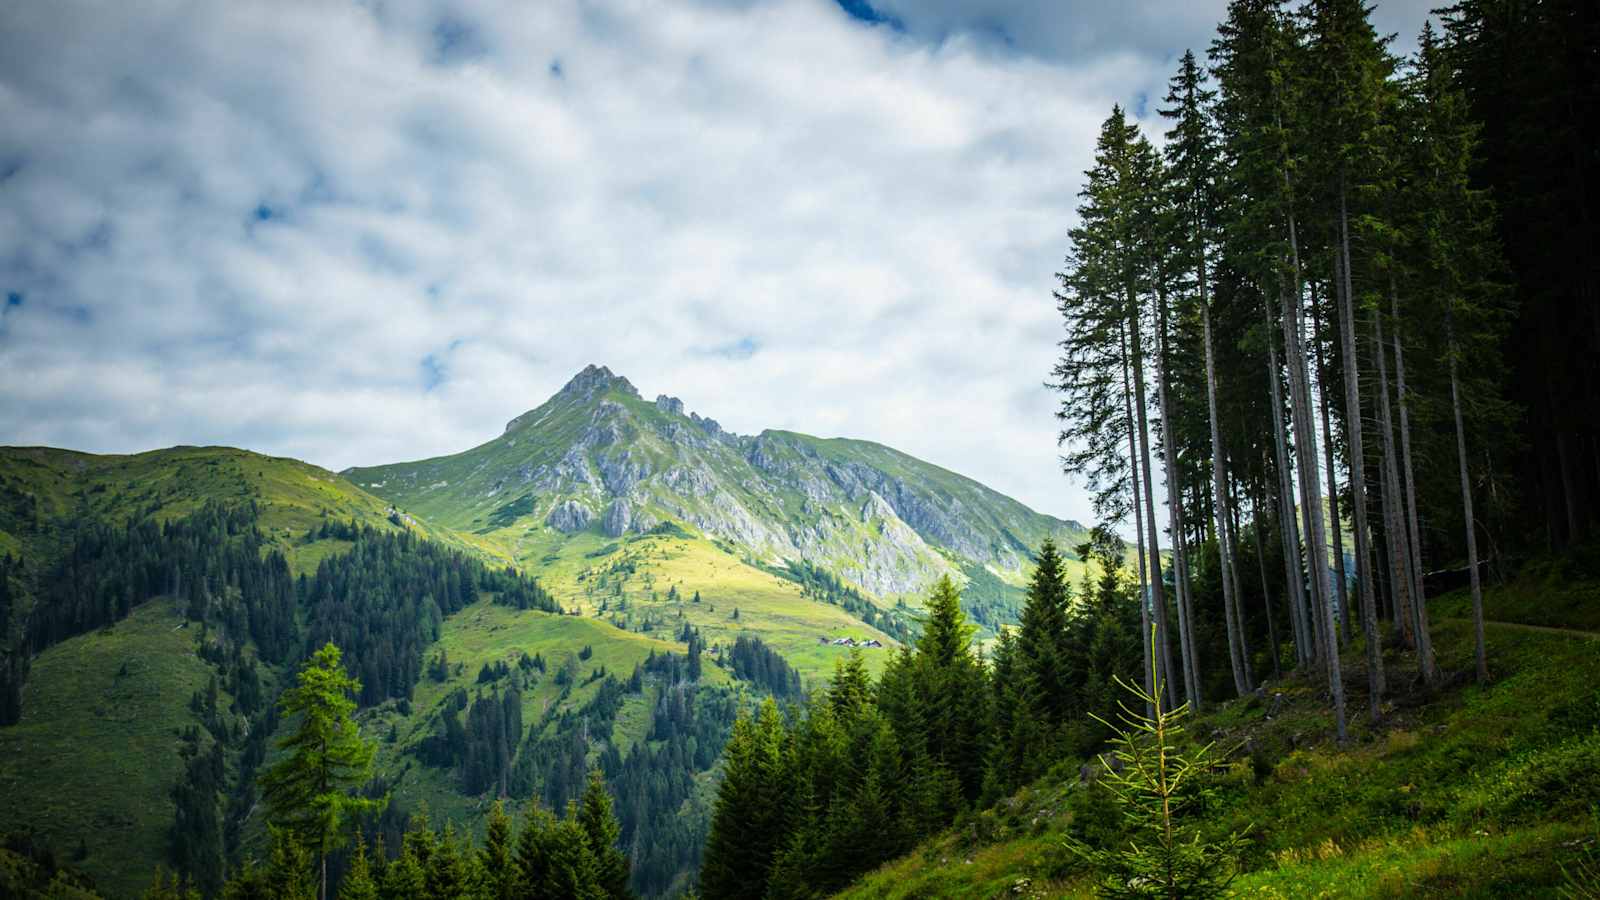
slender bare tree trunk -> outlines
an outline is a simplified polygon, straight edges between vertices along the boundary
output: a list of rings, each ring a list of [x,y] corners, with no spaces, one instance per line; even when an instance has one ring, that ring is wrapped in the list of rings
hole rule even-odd
[[[1224,459],[1221,442],[1216,391],[1216,376],[1210,315],[1205,290],[1202,264],[1201,291],[1201,309],[1206,372],[1209,427],[1212,450],[1212,508],[1221,569],[1225,619],[1231,666],[1237,694],[1242,696],[1253,688],[1247,671],[1248,661],[1242,649],[1242,623],[1237,612],[1239,592],[1234,557],[1232,528],[1227,509],[1228,496],[1225,490]]]
[[[1282,679],[1281,658],[1281,647],[1278,640],[1272,608],[1272,597],[1266,572],[1264,546],[1261,534],[1262,526],[1263,503],[1258,496],[1251,499],[1255,519],[1253,529],[1258,561],[1258,568],[1262,586],[1264,607],[1266,613],[1270,651],[1270,659],[1274,679]]]
[[[1141,327],[1136,314],[1129,323],[1130,360],[1133,372],[1139,453],[1139,467],[1142,475],[1150,577],[1161,675],[1166,687],[1167,700],[1173,709],[1178,705],[1173,673],[1165,591],[1159,553],[1160,545],[1153,504],[1153,479],[1149,443],[1149,428],[1143,371]],[[1130,309],[1138,308],[1130,304]]]
[[[1199,663],[1193,636],[1193,623],[1188,570],[1188,545],[1182,507],[1182,486],[1178,473],[1173,422],[1168,386],[1170,378],[1168,352],[1166,307],[1164,295],[1158,292],[1157,338],[1158,342],[1158,394],[1165,444],[1162,454],[1165,475],[1169,525],[1174,547],[1174,576],[1177,604],[1180,647],[1180,662],[1183,668],[1185,684],[1185,697],[1193,710],[1199,711],[1202,701],[1199,678]]]
[[[1284,329],[1293,403],[1297,453],[1307,528],[1307,547],[1311,562],[1310,570],[1317,589],[1311,594],[1318,602],[1312,612],[1317,628],[1323,634],[1322,649],[1334,708],[1337,740],[1342,743],[1347,739],[1346,708],[1338,645],[1334,632],[1334,609],[1327,592],[1329,580],[1326,531],[1319,480],[1317,445],[1302,322],[1301,294],[1302,280],[1295,217],[1291,200],[1286,212],[1293,271],[1293,305],[1289,303],[1291,295],[1284,294]],[[1289,189],[1289,176],[1284,170],[1285,187]]]
[[[1245,684],[1252,690],[1255,686],[1249,641],[1243,614],[1244,596],[1237,577],[1238,555],[1238,544],[1240,529],[1239,503],[1234,479],[1228,473],[1228,463],[1224,460],[1225,505],[1224,510],[1228,517],[1228,533],[1232,549],[1231,557],[1234,562],[1234,620],[1239,642],[1240,654]],[[1269,609],[1269,627],[1271,622]]]
[[[1329,408],[1330,404],[1327,391],[1328,373],[1324,363],[1321,340],[1313,339],[1318,390],[1317,401],[1323,437],[1324,460],[1328,482],[1327,495],[1334,564],[1333,573],[1341,642],[1348,641],[1351,632],[1349,610],[1348,583],[1339,510],[1334,445]],[[1314,329],[1317,334],[1322,333],[1322,323],[1314,287],[1312,302]]]
[[[1396,366],[1397,392],[1408,533],[1413,557],[1411,570],[1417,627],[1419,662],[1425,682],[1431,684],[1437,681],[1439,673],[1432,647],[1422,567],[1421,548],[1415,481],[1412,460],[1407,395],[1403,357],[1402,324],[1399,314],[1397,294],[1394,281],[1391,275],[1390,286],[1391,311],[1395,321],[1393,340]]]
[[[1460,469],[1460,476],[1474,616],[1476,675],[1478,683],[1484,684],[1488,682],[1483,606],[1471,485],[1468,471],[1463,419],[1458,382],[1456,351],[1452,328],[1447,325],[1449,336],[1449,371],[1451,383],[1451,393]]]
[[[1279,380],[1279,368],[1274,344],[1269,341],[1269,384],[1273,410],[1275,462],[1278,478],[1279,523],[1283,547],[1287,597],[1291,614],[1291,624],[1295,641],[1297,664],[1303,665],[1314,660],[1313,646],[1306,619],[1304,577],[1300,554],[1300,543],[1285,431],[1282,422],[1283,410]]]
[[[1313,659],[1312,646],[1305,616],[1304,576],[1300,554],[1300,543],[1287,448],[1287,439],[1282,422],[1282,405],[1278,363],[1274,344],[1269,342],[1269,384],[1273,410],[1275,463],[1278,483],[1277,490],[1279,528],[1283,549],[1287,598],[1291,616],[1291,626],[1295,644],[1297,665],[1304,665]]]
[[[1132,387],[1125,335],[1119,335],[1122,357],[1125,411],[1129,448],[1130,479],[1133,497],[1139,577],[1139,601],[1141,616],[1141,645],[1143,653],[1143,679],[1146,696],[1154,696],[1155,686],[1152,680],[1152,650],[1149,637],[1151,633],[1151,615],[1145,551],[1144,522],[1136,437],[1136,424],[1132,404]],[[1147,702],[1147,715],[1150,706]]]
[[[1355,335],[1353,287],[1351,272],[1345,180],[1342,172],[1340,181],[1341,273],[1340,323],[1345,389],[1345,416],[1356,548],[1356,575],[1362,595],[1362,623],[1369,674],[1369,715],[1374,722],[1381,716],[1381,699],[1385,686],[1377,608],[1378,603],[1373,582],[1371,538],[1368,519],[1357,346]]]
[[[1399,500],[1401,492],[1389,391],[1386,348],[1383,333],[1381,312],[1375,310],[1373,315],[1374,345],[1379,374],[1379,398],[1380,426],[1383,430],[1382,459],[1384,478],[1382,497],[1394,602],[1394,617],[1406,646],[1416,649],[1415,618],[1412,600],[1411,556]]]

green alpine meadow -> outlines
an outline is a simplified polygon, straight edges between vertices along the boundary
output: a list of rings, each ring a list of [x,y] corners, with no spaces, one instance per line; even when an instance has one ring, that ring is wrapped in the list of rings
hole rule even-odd
[[[1600,898],[1600,144],[1600,22],[1579,0],[1159,0],[1127,5],[1048,0],[775,0],[126,3],[20,0],[0,15],[0,900],[1001,900],[1005,898]]]

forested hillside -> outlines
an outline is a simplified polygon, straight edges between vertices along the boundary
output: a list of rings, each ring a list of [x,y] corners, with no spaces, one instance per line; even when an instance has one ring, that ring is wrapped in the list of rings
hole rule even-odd
[[[757,642],[711,647],[681,614],[663,620],[658,638],[572,615],[536,580],[506,566],[472,540],[416,520],[321,469],[232,450],[177,450],[123,459],[27,449],[2,453],[8,502],[0,527],[12,545],[0,558],[0,619],[6,626],[0,698],[0,781],[8,798],[0,824],[21,856],[70,865],[112,896],[135,896],[159,865],[208,896],[243,862],[269,854],[259,779],[286,727],[276,703],[311,650],[331,641],[342,649],[342,665],[357,681],[355,722],[378,745],[368,792],[392,797],[384,811],[361,824],[366,837],[399,849],[409,819],[425,814],[469,833],[486,827],[489,797],[506,796],[513,815],[538,806],[558,811],[583,791],[592,768],[605,778],[636,889],[649,896],[669,891],[697,867],[707,819],[702,795],[744,691],[798,691],[799,674]],[[336,878],[346,865],[342,852],[332,859]]]

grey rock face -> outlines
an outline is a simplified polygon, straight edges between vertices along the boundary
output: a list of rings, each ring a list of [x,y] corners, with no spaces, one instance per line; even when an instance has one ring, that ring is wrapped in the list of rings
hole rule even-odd
[[[657,409],[669,414],[682,416],[684,413],[684,406],[680,399],[662,394],[657,396],[654,402]]]
[[[698,498],[709,496],[716,488],[715,480],[702,468],[695,466],[678,466],[667,471],[661,478],[661,483],[679,495]]]
[[[703,418],[691,412],[690,419],[694,422],[704,431],[713,438],[719,438],[724,437],[725,433],[717,421],[707,417]]]
[[[567,500],[553,508],[546,518],[546,524],[560,532],[569,534],[586,529],[591,519],[591,514],[588,508],[573,500]]]
[[[632,510],[630,529],[636,533],[646,533],[660,524],[660,519],[642,507],[637,507]]]
[[[619,537],[626,533],[632,523],[632,511],[630,502],[623,498],[618,498],[611,503],[605,514],[603,522],[603,529],[608,536]]]
[[[644,462],[635,459],[630,449],[618,454],[599,457],[595,462],[600,471],[601,480],[607,491],[614,496],[620,496],[628,493],[632,488],[651,474],[651,467]]]

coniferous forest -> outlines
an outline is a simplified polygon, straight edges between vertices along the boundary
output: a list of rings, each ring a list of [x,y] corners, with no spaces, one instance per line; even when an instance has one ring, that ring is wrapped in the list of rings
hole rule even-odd
[[[529,898],[1311,897],[1600,897],[1600,242],[1594,184],[1600,161],[1600,16],[1580,0],[1466,0],[1432,11],[1417,34],[1387,35],[1364,0],[1230,0],[1208,43],[1173,54],[1164,94],[1105,108],[1077,191],[1048,302],[1059,323],[1048,389],[1061,476],[1089,497],[1091,525],[1044,516],[971,480],[876,443],[773,431],[743,436],[592,364],[493,440],[458,455],[341,471],[215,446],[106,457],[37,447],[0,447],[0,856],[0,897],[171,900],[478,900]],[[919,39],[888,4],[837,5],[891,42]],[[432,27],[436,64],[485,42],[457,23]],[[763,348],[747,337],[691,355],[748,360]],[[431,392],[450,372],[431,351],[421,364]],[[249,230],[294,219],[261,201]],[[35,300],[11,291],[0,313],[15,315]],[[0,190],[23,168],[1,157]],[[568,84],[559,58],[540,77]]]

